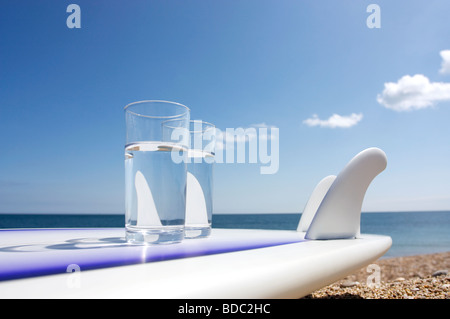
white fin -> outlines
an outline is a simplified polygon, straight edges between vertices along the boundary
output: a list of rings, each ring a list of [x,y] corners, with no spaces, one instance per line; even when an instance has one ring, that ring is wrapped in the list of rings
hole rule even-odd
[[[321,180],[317,185],[314,190],[309,199],[302,213],[300,221],[298,226],[297,231],[302,232],[306,232],[308,229],[322,201],[336,177],[335,175],[329,175]]]
[[[367,189],[374,178],[386,168],[387,164],[386,154],[381,150],[377,148],[369,148],[356,155],[345,167],[338,175],[326,194],[316,213],[304,238],[311,239],[343,239],[354,238],[359,236],[361,211],[362,203]]]
[[[152,193],[147,182],[145,176],[140,172],[142,171],[137,171],[135,177],[135,185],[137,197],[137,226],[162,226],[153,198]]]
[[[194,175],[187,171],[187,184],[186,207],[186,225],[204,224],[203,225],[208,223],[207,211],[205,197],[201,186],[199,182]]]

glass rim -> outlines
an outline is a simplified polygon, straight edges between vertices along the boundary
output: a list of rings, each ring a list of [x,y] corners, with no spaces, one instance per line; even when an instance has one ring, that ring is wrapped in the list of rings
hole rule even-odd
[[[177,118],[185,116],[187,114],[189,114],[190,110],[188,107],[180,103],[164,100],[140,100],[142,101],[138,101],[127,104],[124,108],[124,111],[134,115],[142,117],[160,119],[164,119]],[[131,107],[138,104],[142,104],[145,103],[165,103],[175,105],[184,108],[185,112],[176,115],[162,116],[158,116],[146,115],[135,112],[129,110],[129,107]]]

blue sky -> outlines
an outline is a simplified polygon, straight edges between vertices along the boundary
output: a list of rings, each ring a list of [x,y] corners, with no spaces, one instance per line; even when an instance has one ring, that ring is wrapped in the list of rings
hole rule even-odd
[[[449,1],[273,1],[68,1],[21,1],[5,0],[0,3],[0,142],[3,147],[0,159],[0,213],[124,213],[124,178],[123,147],[125,139],[124,106],[131,102],[148,99],[171,100],[187,105],[191,110],[191,117],[211,122],[221,129],[253,126],[261,123],[279,128],[280,149],[278,173],[261,176],[259,164],[217,164],[215,171],[215,213],[264,212],[301,212],[313,188],[326,175],[338,173],[351,158],[363,149],[374,146],[383,149],[388,157],[388,168],[374,180],[366,195],[362,211],[450,210],[450,72],[441,53],[450,50]],[[68,29],[66,7],[73,2],[81,7],[81,29]],[[366,7],[372,3],[378,4],[381,10],[381,28],[368,28]],[[327,120],[335,114],[338,122],[354,114],[350,127],[327,127]],[[315,119],[316,126],[308,126],[307,119]]]

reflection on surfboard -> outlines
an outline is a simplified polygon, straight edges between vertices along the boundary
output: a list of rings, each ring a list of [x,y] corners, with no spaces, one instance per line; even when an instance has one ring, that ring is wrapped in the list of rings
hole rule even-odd
[[[137,197],[137,226],[162,226],[155,203],[153,197],[151,190],[144,175],[138,170],[135,176],[135,185]]]
[[[204,193],[200,184],[196,177],[191,173],[187,171],[187,187],[186,210],[186,224],[191,225],[207,225],[208,223],[206,202]]]

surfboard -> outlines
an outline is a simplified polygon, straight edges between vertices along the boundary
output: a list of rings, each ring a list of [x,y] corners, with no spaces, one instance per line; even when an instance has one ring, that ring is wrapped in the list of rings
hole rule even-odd
[[[306,240],[304,232],[267,230],[223,229],[213,229],[210,238],[186,240],[179,244],[143,246],[127,244],[124,239],[124,229],[50,229],[0,230],[0,298],[298,298],[335,281],[372,262],[384,254],[392,244],[389,236],[365,235],[357,239],[337,240]]]
[[[390,248],[392,241],[390,237],[370,234],[360,234],[359,227],[362,201],[366,190],[373,178],[386,168],[386,156],[380,149],[372,148],[363,151],[353,158],[339,174],[322,180],[311,195],[296,231],[279,230],[213,229],[209,238],[187,239],[179,243],[162,245],[133,245],[126,242],[124,228],[48,229],[18,229],[0,230],[0,298],[228,298],[299,298],[336,281],[375,261]]]

